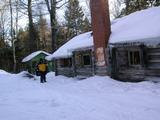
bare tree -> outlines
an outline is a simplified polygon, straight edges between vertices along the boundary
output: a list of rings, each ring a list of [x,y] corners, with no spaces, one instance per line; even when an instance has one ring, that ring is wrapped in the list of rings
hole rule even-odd
[[[18,32],[18,26],[19,14],[19,0],[16,0],[16,26],[15,24],[16,28],[16,36],[17,36]],[[16,37],[16,38],[17,38],[17,37]]]
[[[110,2],[110,3],[112,7],[110,8],[111,14],[113,17],[114,18],[119,18],[121,15],[122,6],[124,2],[123,0],[114,0]]]
[[[28,9],[27,7],[28,12],[29,26],[29,52],[31,53],[37,50],[37,46],[36,41],[37,38],[36,37],[35,27],[34,26],[32,12],[32,0],[28,0]]]
[[[51,30],[52,44],[52,52],[54,52],[55,51],[57,46],[56,45],[56,36],[57,28],[56,13],[56,9],[59,9],[60,8],[67,3],[67,0],[45,0],[49,13],[50,17]],[[60,4],[59,6],[57,5]]]
[[[5,38],[5,31],[4,27],[5,23],[5,17],[4,19],[5,14],[4,16],[4,10],[1,9],[0,12],[0,30],[1,38],[1,42],[3,40],[4,42]]]
[[[12,45],[13,55],[14,71],[15,73],[16,71],[16,61],[15,48],[14,39],[15,41],[13,31],[13,13],[12,4],[11,0],[9,0],[10,10],[11,21],[11,25],[10,32]]]

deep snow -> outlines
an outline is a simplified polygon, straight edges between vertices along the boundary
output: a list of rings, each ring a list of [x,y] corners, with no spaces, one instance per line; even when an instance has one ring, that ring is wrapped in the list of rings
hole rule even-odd
[[[84,80],[78,80],[75,78],[68,78],[63,76],[59,76],[55,77],[53,72],[47,75],[47,83],[39,83],[39,79],[37,76],[35,79],[31,78],[24,77],[25,72],[17,74],[11,74],[7,73],[3,74],[0,74],[0,120],[160,120],[160,83],[149,82],[149,81],[137,83],[127,83],[116,81],[106,76],[106,77],[95,76]]]

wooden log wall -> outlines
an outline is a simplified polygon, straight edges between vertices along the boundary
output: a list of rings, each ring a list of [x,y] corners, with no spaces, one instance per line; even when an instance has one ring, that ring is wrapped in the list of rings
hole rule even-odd
[[[111,67],[112,65],[111,75],[113,78],[125,81],[131,81],[135,82],[136,81],[143,80],[149,76],[154,76],[152,77],[160,76],[160,47],[149,47],[133,46],[131,47],[122,47],[112,48],[112,52]],[[129,59],[128,52],[131,51],[135,51],[133,50],[140,51],[140,57],[141,61],[140,65],[137,65],[133,66],[129,64]]]
[[[80,50],[76,51],[74,51],[73,55],[74,53],[75,68],[74,66],[75,70],[75,75],[78,76],[86,76],[86,77],[94,75],[94,56],[93,49],[89,49],[89,50],[87,49],[82,50],[78,51]],[[84,63],[83,56],[85,55],[89,55],[90,57],[90,65],[84,65]]]
[[[70,77],[73,77],[74,76],[74,72],[72,68],[70,67],[58,67],[57,70],[57,75],[62,75]]]
[[[80,76],[78,75],[83,76],[87,76],[85,77],[90,76],[92,76],[93,75],[91,66],[86,66],[88,67],[76,68],[76,76]]]
[[[144,72],[140,64],[140,66],[130,66],[129,63],[129,51],[134,50],[138,51],[141,49],[138,47],[116,47],[118,48],[113,48],[112,55],[112,64],[111,62],[113,68],[112,69],[112,74],[111,74],[113,78],[114,78],[125,81],[130,81],[134,80],[134,81],[138,79],[144,79]]]
[[[73,77],[74,75],[74,71],[73,64],[71,58],[67,58],[69,59],[65,58],[72,63],[69,64],[69,66],[65,66],[61,65],[61,61],[64,59],[57,59],[56,62],[56,75],[62,75],[70,77]]]
[[[159,47],[155,47],[157,48],[153,47],[147,48],[147,63],[146,76],[160,76],[160,45]]]

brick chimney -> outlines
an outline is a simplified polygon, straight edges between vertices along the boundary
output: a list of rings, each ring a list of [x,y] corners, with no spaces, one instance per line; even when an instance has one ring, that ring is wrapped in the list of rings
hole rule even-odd
[[[92,27],[94,43],[95,56],[96,68],[96,74],[100,75],[103,74],[101,71],[105,72],[104,74],[108,73],[107,72],[107,68],[106,70],[107,64],[107,58],[106,49],[108,42],[111,31],[110,27],[110,23],[109,10],[108,0],[90,0],[91,16],[92,23]]]

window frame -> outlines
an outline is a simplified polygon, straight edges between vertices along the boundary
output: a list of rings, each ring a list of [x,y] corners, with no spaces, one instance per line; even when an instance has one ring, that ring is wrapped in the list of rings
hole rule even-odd
[[[141,51],[137,49],[138,50],[129,50],[128,53],[128,58],[129,66],[141,66],[142,61],[141,56]],[[137,52],[139,53],[139,62],[140,63],[136,64],[131,63],[131,57],[131,53],[134,53]],[[132,59],[134,59],[134,55],[132,56],[133,58]],[[135,60],[133,60],[133,61],[134,61]]]
[[[82,62],[83,66],[91,66],[92,64],[91,56],[88,52],[87,54],[83,54],[82,57]],[[89,64],[85,65],[84,62],[84,58],[85,56],[89,56],[89,61],[90,59]]]

